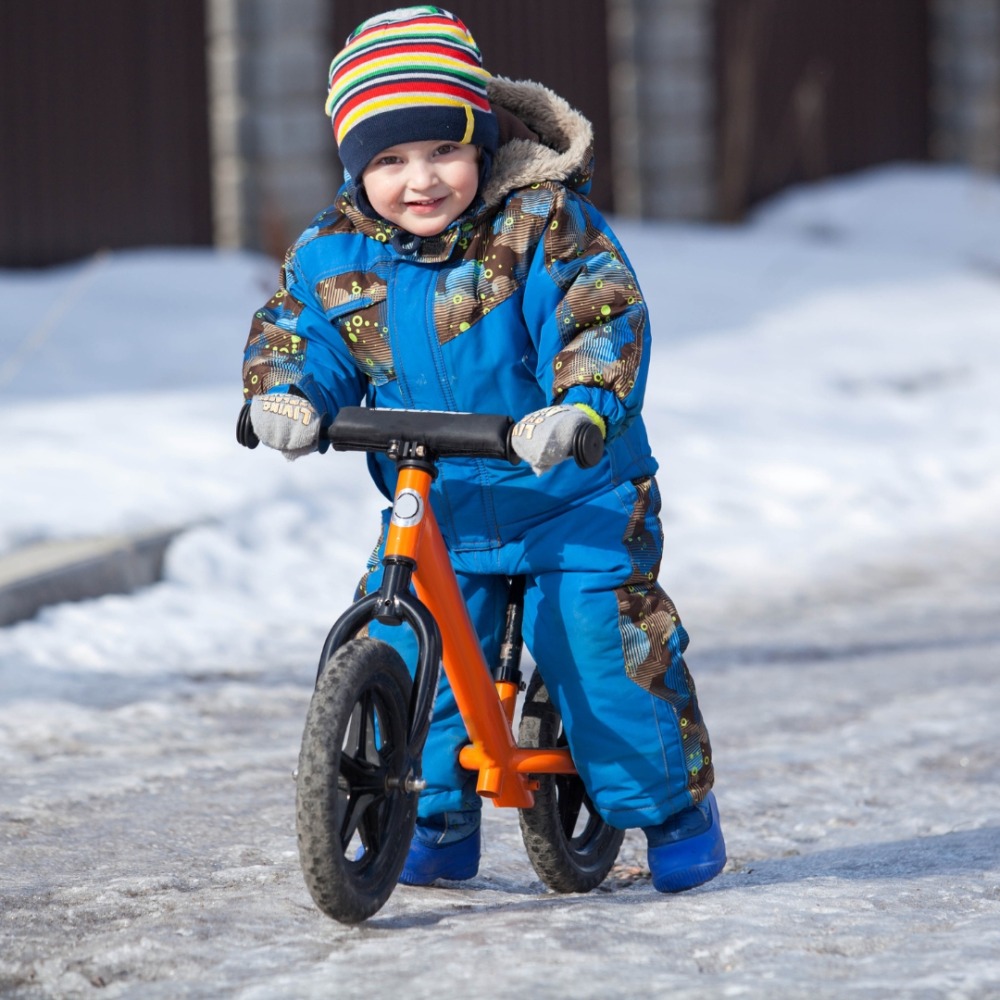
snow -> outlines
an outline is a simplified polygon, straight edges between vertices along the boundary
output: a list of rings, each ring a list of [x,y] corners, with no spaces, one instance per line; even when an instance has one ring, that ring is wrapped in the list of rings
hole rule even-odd
[[[113,252],[44,272],[0,272],[5,321],[0,330],[0,555],[35,541],[178,527],[163,582],[136,594],[47,608],[36,619],[0,630],[0,812],[2,833],[0,883],[20,924],[5,917],[0,973],[29,996],[84,996],[98,978],[104,995],[211,995],[274,996],[325,996],[350,954],[363,968],[379,957],[415,995],[429,995],[453,966],[450,948],[479,948],[496,996],[531,988],[541,964],[506,965],[483,938],[514,944],[525,930],[582,997],[692,988],[709,974],[717,995],[842,996],[844,982],[823,963],[847,956],[865,995],[981,997],[1000,993],[998,851],[1000,761],[995,750],[1000,464],[1000,180],[955,168],[897,165],[790,191],[738,228],[615,222],[651,307],[655,342],[645,413],[661,468],[667,550],[662,578],[694,635],[692,665],[715,742],[732,865],[709,887],[664,904],[641,878],[568,901],[543,895],[520,851],[514,819],[493,809],[484,872],[469,890],[397,891],[377,932],[340,930],[311,910],[297,873],[286,789],[316,658],[328,625],[349,599],[377,533],[379,502],[359,456],[330,454],[294,462],[235,445],[241,352],[252,312],[273,292],[277,265],[258,255],[201,250]],[[212,907],[239,895],[250,954],[231,925],[216,924],[217,945],[177,899],[212,890]],[[119,945],[82,953],[46,904],[95,926],[135,928]],[[135,803],[153,832],[145,866],[107,847],[132,843]],[[660,969],[636,958],[664,946],[668,929],[687,949]],[[68,811],[107,837],[62,830]],[[68,866],[58,878],[44,867],[43,847]],[[623,857],[642,867],[640,844],[630,834]],[[156,801],[157,789],[186,814],[183,822]]]

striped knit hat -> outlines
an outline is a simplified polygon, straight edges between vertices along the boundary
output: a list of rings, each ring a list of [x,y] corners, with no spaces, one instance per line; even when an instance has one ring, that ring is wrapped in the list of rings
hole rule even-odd
[[[326,112],[331,117],[340,157],[350,176],[357,180],[368,163],[382,150],[401,143],[439,139],[485,147],[492,154],[498,142],[498,127],[487,97],[486,85],[491,75],[482,67],[481,53],[463,21],[439,7],[426,5],[394,9],[366,20],[350,36],[331,64]]]

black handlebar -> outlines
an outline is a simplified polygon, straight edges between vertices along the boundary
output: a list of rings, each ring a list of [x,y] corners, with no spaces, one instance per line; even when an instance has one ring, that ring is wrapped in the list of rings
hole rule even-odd
[[[510,417],[502,415],[356,407],[341,407],[333,422],[325,431],[335,450],[370,451],[386,452],[400,447],[404,442],[423,447],[434,457],[472,457],[501,458],[513,462],[519,461],[510,446],[510,433],[514,422]]]
[[[507,415],[352,407],[342,407],[324,433],[336,451],[397,452],[409,445],[415,450],[423,447],[426,458],[457,457],[503,458],[513,464],[521,461],[511,446],[511,433],[515,422]],[[597,425],[589,421],[578,429],[574,437],[571,454],[579,467],[585,469],[595,466],[603,455],[604,439]],[[249,449],[260,443],[250,421],[250,407],[246,404],[241,410],[237,430],[238,441]]]

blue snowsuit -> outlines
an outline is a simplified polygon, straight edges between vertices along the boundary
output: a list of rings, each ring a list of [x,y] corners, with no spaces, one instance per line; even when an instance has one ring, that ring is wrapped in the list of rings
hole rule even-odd
[[[442,462],[430,497],[488,662],[496,662],[509,575],[526,575],[524,638],[559,710],[575,761],[594,804],[608,822],[622,828],[654,824],[702,799],[714,782],[708,737],[682,654],[688,640],[673,603],[656,582],[662,548],[656,469],[640,413],[649,359],[648,314],[631,266],[611,229],[586,197],[592,153],[591,125],[560,98],[539,84],[493,79],[490,102],[504,117],[511,113],[538,136],[503,142],[474,204],[440,236],[419,239],[361,211],[349,184],[290,249],[284,264],[282,286],[255,318],[244,357],[245,392],[250,395],[296,386],[323,415],[364,400],[368,406],[507,413],[516,418],[553,403],[585,403],[602,416],[607,426],[606,456],[590,471],[566,462],[537,478],[527,465],[458,458]],[[422,767],[429,786],[419,799],[420,816],[480,807],[473,777],[456,763],[467,736],[443,677]],[[371,632],[395,645],[412,667],[416,657],[409,630],[372,625]],[[373,456],[368,463],[378,487],[391,498],[396,469],[385,456]],[[379,544],[359,591],[374,589],[381,573]]]

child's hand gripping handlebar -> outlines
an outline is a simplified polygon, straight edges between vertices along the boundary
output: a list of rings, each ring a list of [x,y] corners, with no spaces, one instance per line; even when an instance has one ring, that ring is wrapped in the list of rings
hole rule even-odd
[[[414,456],[433,460],[442,457],[468,457],[501,458],[517,465],[522,456],[515,447],[515,434],[523,442],[532,436],[523,427],[532,414],[518,425],[507,415],[352,407],[343,407],[323,433],[336,450],[373,451],[400,454],[405,447]],[[603,454],[604,440],[599,427],[589,419],[576,425],[562,443],[557,461],[572,457],[580,468],[589,468],[597,464]],[[251,420],[251,407],[246,405],[241,409],[237,430],[238,442],[249,448],[255,448],[260,442]]]
[[[411,450],[409,457],[433,459],[444,457],[469,457],[502,458],[516,465],[521,457],[515,445],[518,424],[506,415],[349,407],[343,407],[325,433],[335,450],[378,451],[399,455],[404,448]],[[599,426],[586,418],[565,440],[565,451],[558,460],[572,457],[580,468],[589,468],[597,464],[603,454],[604,442]]]

